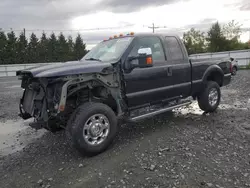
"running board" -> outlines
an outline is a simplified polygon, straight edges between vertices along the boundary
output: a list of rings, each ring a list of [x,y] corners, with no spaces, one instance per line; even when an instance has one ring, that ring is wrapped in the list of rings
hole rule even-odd
[[[193,102],[189,101],[187,102],[181,103],[179,104],[164,108],[162,108],[158,110],[144,114],[131,118],[130,121],[139,121],[143,119],[152,117],[159,114],[172,110],[176,108],[177,108],[188,105],[192,103]]]

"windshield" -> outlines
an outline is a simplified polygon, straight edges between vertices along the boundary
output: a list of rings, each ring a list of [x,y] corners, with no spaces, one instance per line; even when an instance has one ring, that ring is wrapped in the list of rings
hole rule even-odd
[[[92,60],[105,61],[109,61],[118,60],[121,56],[127,47],[130,43],[132,41],[133,37],[125,37],[123,38],[119,38],[106,41],[100,43],[96,46],[88,53],[84,56],[82,60]]]

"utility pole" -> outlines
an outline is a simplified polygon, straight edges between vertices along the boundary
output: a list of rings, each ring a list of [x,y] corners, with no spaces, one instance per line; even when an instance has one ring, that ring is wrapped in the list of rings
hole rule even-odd
[[[152,29],[153,33],[155,33],[155,29],[164,28],[166,28],[166,26],[161,27],[157,26],[156,27],[154,23],[152,23],[152,26],[148,26],[149,29]]]
[[[250,28],[245,28],[247,29],[244,31],[249,33],[249,37],[248,42],[247,42],[250,47]]]
[[[155,27],[154,23],[151,24],[153,25],[148,27],[148,28],[153,29],[153,33],[156,31],[154,30],[159,28],[160,27]]]
[[[250,27],[249,29],[249,43],[250,41]]]
[[[26,37],[26,29],[24,27],[23,32],[24,37]]]
[[[248,45],[250,48],[250,27],[249,30],[249,36]]]

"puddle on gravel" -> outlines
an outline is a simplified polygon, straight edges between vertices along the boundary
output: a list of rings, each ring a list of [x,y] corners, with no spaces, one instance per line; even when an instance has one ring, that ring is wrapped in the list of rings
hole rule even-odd
[[[21,150],[35,139],[40,137],[47,131],[43,130],[39,130],[37,131],[29,127],[29,123],[33,121],[31,120],[25,120],[27,121],[21,120],[14,121],[12,120],[8,120],[3,123],[4,122],[0,122],[0,156],[4,156]]]
[[[204,112],[201,110],[200,109],[197,102],[194,102],[188,106],[175,109],[172,111],[174,112],[176,117],[181,116],[186,116],[194,114],[197,115],[202,115]],[[250,109],[250,99],[246,100],[248,101],[235,101],[231,103],[233,104],[220,104],[218,108],[220,110],[233,110],[231,109],[238,110],[242,110],[246,111]],[[235,126],[237,130],[245,134],[246,134],[250,135],[250,125],[247,123],[242,123]]]
[[[190,106],[182,107],[172,110],[178,115],[179,114],[185,115],[190,114],[202,115],[205,112],[203,111],[199,108],[199,107],[197,102],[194,102],[189,105]]]
[[[203,112],[199,107],[197,102],[194,102],[189,105],[190,106],[182,107],[178,108],[173,110],[173,112],[175,112],[177,116],[181,114],[182,115],[186,115],[191,114],[200,115],[204,114],[204,110]],[[218,108],[221,109],[225,110],[230,109],[244,110],[248,110],[250,107],[250,99],[249,99],[247,104],[241,103],[240,101],[236,101],[232,104],[220,104]]]

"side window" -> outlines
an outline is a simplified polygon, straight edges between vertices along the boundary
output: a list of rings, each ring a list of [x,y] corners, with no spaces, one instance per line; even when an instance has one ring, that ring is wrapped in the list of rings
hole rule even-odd
[[[138,50],[141,48],[151,48],[152,52],[152,57],[154,62],[155,61],[157,64],[157,61],[165,61],[165,56],[161,41],[160,40],[158,37],[152,36],[148,36],[150,37],[143,37],[138,39],[136,44],[133,48],[129,55],[130,56],[138,56]]]
[[[175,38],[177,37],[166,37],[166,47],[170,54],[170,55],[169,59],[172,60],[183,60],[184,56],[183,58],[183,53],[177,39]]]

